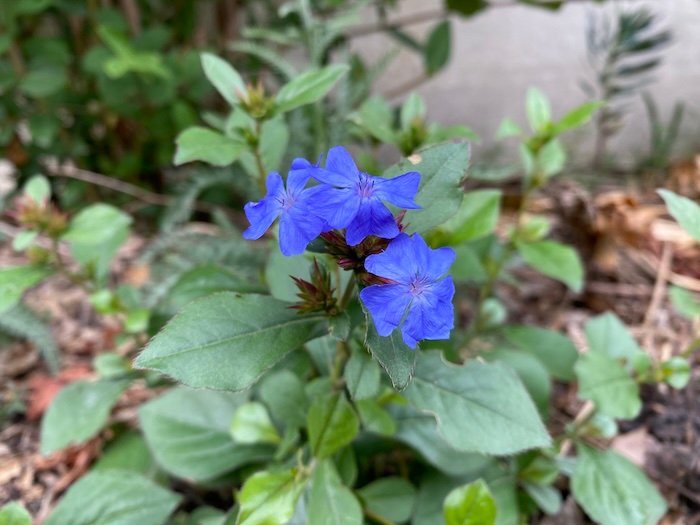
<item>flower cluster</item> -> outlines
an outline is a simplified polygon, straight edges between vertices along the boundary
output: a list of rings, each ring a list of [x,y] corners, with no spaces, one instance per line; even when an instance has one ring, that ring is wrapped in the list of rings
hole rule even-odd
[[[380,335],[388,336],[400,325],[405,344],[413,348],[421,339],[447,339],[453,326],[454,316],[452,304],[454,285],[447,273],[456,256],[451,248],[430,249],[419,234],[408,235],[402,232],[401,215],[396,219],[385,203],[404,209],[416,209],[420,207],[414,200],[420,183],[420,173],[411,172],[389,179],[369,175],[360,171],[346,149],[338,146],[329,151],[323,168],[304,159],[295,159],[288,174],[286,188],[279,173],[271,173],[267,180],[267,193],[261,201],[248,203],[244,209],[251,226],[244,233],[245,239],[258,239],[266,232],[275,220],[279,218],[279,242],[282,253],[287,256],[302,254],[309,244],[320,236],[329,246],[329,253],[334,254],[343,268],[353,269],[359,274],[369,272],[370,276],[363,281],[372,284],[360,291],[360,298],[371,315]],[[311,179],[319,184],[307,187]]]

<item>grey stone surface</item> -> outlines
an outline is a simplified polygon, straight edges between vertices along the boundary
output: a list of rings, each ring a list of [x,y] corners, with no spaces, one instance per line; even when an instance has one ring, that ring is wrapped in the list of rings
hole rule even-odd
[[[469,19],[452,16],[453,43],[452,58],[446,70],[418,87],[417,91],[426,98],[430,118],[448,124],[460,123],[469,125],[483,137],[482,143],[475,148],[475,154],[484,158],[494,147],[493,136],[501,120],[507,116],[524,123],[524,97],[529,86],[538,86],[550,97],[554,110],[558,114],[586,100],[580,81],[592,76],[586,53],[585,31],[588,13],[604,10],[611,11],[627,4],[608,1],[604,6],[581,1],[568,4],[556,13],[524,6],[508,6],[493,8]],[[664,118],[668,118],[675,101],[684,101],[687,107],[682,136],[677,145],[676,154],[680,156],[700,151],[700,0],[640,0],[630,3],[647,5],[662,16],[663,23],[673,31],[675,42],[666,50],[664,63],[655,76],[656,80],[651,89]],[[630,114],[622,131],[611,143],[612,151],[621,164],[632,164],[648,151],[649,127],[641,99],[637,97],[630,101]],[[418,75],[422,69],[420,58],[403,50],[379,83],[378,92],[390,92]],[[353,45],[370,59],[377,59],[395,45],[385,34],[375,34],[355,39]],[[436,13],[442,4],[441,0],[401,0],[398,17],[419,13]],[[591,155],[594,131],[590,128],[567,139],[576,157],[582,161]],[[410,32],[423,38],[436,22],[435,17],[408,27]],[[372,17],[369,10],[362,23],[371,23]]]

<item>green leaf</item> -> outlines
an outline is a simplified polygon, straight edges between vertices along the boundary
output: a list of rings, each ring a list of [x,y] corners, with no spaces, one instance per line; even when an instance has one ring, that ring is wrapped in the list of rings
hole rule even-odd
[[[313,475],[308,508],[308,525],[363,525],[362,509],[357,499],[349,489],[343,485],[332,461],[324,460],[317,465]]]
[[[62,238],[70,244],[73,257],[84,266],[89,266],[98,282],[102,283],[107,275],[111,261],[119,248],[126,240],[129,234],[129,227],[132,221],[131,217],[113,206],[99,203],[87,207],[80,211],[71,221],[68,229]]]
[[[578,445],[578,459],[571,483],[573,494],[589,516],[596,522],[602,525],[654,525],[666,513],[666,504],[654,486],[639,468],[621,456],[611,451],[600,451],[584,445]]]
[[[207,128],[195,126],[188,128],[178,135],[176,142],[177,146],[174,161],[175,166],[194,161],[201,161],[216,166],[228,166],[241,156],[246,149],[246,144],[238,142],[220,133]]]
[[[451,275],[456,282],[466,282],[483,283],[487,281],[488,275],[485,268],[474,249],[468,245],[462,245],[454,248],[456,255],[456,260],[450,270]]]
[[[28,265],[24,266],[14,266],[5,268],[0,270],[0,312],[7,311],[19,302],[24,292],[51,274],[52,272],[49,268],[36,265]]]
[[[391,108],[387,102],[383,97],[373,96],[368,99],[361,105],[359,109],[348,116],[349,120],[376,139],[384,143],[393,144],[398,140],[395,132],[392,128],[393,122],[393,113]]]
[[[517,242],[517,248],[526,263],[545,275],[558,280],[562,282],[575,292],[580,292],[583,286],[584,272],[583,266],[577,252],[574,248],[552,241],[538,241],[533,243]]]
[[[552,139],[543,146],[539,152],[537,158],[537,162],[540,170],[545,177],[551,177],[561,172],[566,164],[567,156],[562,144],[558,139]]]
[[[312,452],[317,458],[322,459],[329,456],[350,443],[359,432],[359,421],[350,404],[343,394],[336,393],[331,395],[318,397],[312,404],[308,412],[307,421],[309,440]]]
[[[668,208],[670,213],[674,218],[688,234],[692,236],[695,240],[700,241],[700,207],[696,202],[667,190],[662,189],[657,191],[664,200]]]
[[[111,442],[104,451],[97,462],[92,467],[92,471],[102,471],[118,469],[118,470],[136,472],[152,479],[159,470],[144,438],[137,431],[130,431],[121,435]]]
[[[501,123],[496,133],[496,139],[502,139],[522,135],[524,132],[520,126],[511,119],[505,118]]]
[[[546,415],[550,401],[551,389],[551,381],[547,370],[544,365],[534,356],[520,350],[514,350],[501,348],[497,348],[488,352],[483,356],[490,362],[498,362],[503,363],[511,367],[516,373],[532,398],[541,414]]]
[[[12,245],[13,250],[18,251],[23,251],[31,245],[38,235],[38,232],[29,230],[24,230],[19,232],[13,240]]]
[[[265,280],[273,297],[284,301],[295,302],[299,300],[297,295],[299,291],[291,277],[296,277],[309,281],[312,259],[306,255],[284,256],[276,247],[272,252],[265,268]]]
[[[449,19],[445,19],[437,24],[433,29],[429,35],[424,50],[424,59],[426,71],[428,75],[432,75],[445,67],[449,60],[451,47],[451,28]]]
[[[689,319],[694,319],[700,315],[700,300],[690,291],[680,287],[671,285],[668,291],[671,302],[673,306],[680,314]]]
[[[73,484],[55,509],[49,516],[43,525],[93,525],[97,524],[122,525],[146,524],[153,525],[163,525],[178,504],[181,497],[161,487],[149,480],[134,473],[126,474],[122,471],[90,472]]]
[[[0,507],[0,525],[32,525],[32,518],[28,511],[18,502],[11,502]]]
[[[398,407],[392,406],[392,413],[397,423],[397,429],[395,435],[396,439],[408,444],[429,463],[441,471],[453,476],[470,475],[481,470],[491,459],[480,454],[459,451],[450,446],[438,432],[434,417],[407,406]]]
[[[362,348],[353,352],[344,369],[344,377],[349,394],[353,400],[359,400],[371,398],[379,394],[381,375],[380,370],[376,363]]]
[[[297,501],[305,485],[305,480],[298,480],[293,470],[286,470],[277,472],[267,471],[258,472],[247,479],[238,496],[238,501],[240,505],[240,509],[235,525],[262,525],[285,524],[293,517]]]
[[[637,355],[643,352],[635,340],[620,319],[612,312],[607,312],[590,319],[585,323],[584,328],[590,352],[597,353],[612,358],[630,361]]]
[[[488,7],[489,7],[489,3],[485,0],[447,0],[446,3],[448,9],[467,17],[471,16]]]
[[[289,129],[282,114],[272,119],[266,120],[261,127],[259,143],[259,151],[263,167],[266,173],[277,171],[282,171],[281,162],[287,150],[287,146],[289,142],[290,134]],[[240,157],[240,161],[250,176],[255,178],[259,177],[259,170],[254,156],[250,149],[246,149]]]
[[[400,117],[401,127],[406,130],[410,128],[415,121],[424,121],[426,114],[426,109],[425,102],[419,94],[412,92],[406,99],[402,105],[400,113]]]
[[[415,500],[416,495],[416,491],[412,484],[402,478],[396,477],[389,477],[376,480],[358,490],[358,494],[368,509],[373,512],[393,522],[405,522],[410,518]]]
[[[35,175],[29,179],[23,188],[23,195],[29,198],[37,204],[45,204],[51,195],[51,188],[48,179],[42,175]]]
[[[422,208],[406,212],[404,223],[408,225],[407,231],[411,233],[416,232],[424,232],[442,224],[451,217],[459,210],[464,194],[460,186],[462,180],[466,174],[469,162],[470,148],[466,142],[443,144],[429,147],[420,151],[411,157],[412,160],[405,159],[390,168],[384,173],[383,177],[394,177],[410,171],[418,171],[421,175],[420,186],[415,200]]]
[[[583,104],[568,113],[558,122],[554,126],[554,134],[557,135],[570,130],[578,128],[589,122],[595,112],[606,104],[604,102],[596,101]]]
[[[111,409],[128,385],[129,381],[100,380],[95,382],[79,381],[71,384],[63,388],[53,400],[42,420],[41,428],[40,449],[42,454],[47,455],[73,444],[80,444],[97,434],[104,426],[108,420]]]
[[[390,436],[394,434],[396,430],[396,424],[389,412],[374,399],[365,399],[356,401],[355,405],[359,414],[364,429],[369,432],[373,432],[377,434]]]
[[[524,490],[543,512],[549,515],[556,515],[561,510],[562,504],[562,499],[560,491],[553,486],[524,482],[522,485]]]
[[[444,243],[453,246],[489,235],[494,231],[498,221],[500,209],[501,191],[486,189],[467,192],[458,211],[437,230],[436,236],[445,238]]]
[[[259,395],[270,411],[274,419],[283,423],[288,427],[297,428],[303,427],[306,422],[306,415],[310,403],[305,391],[303,382],[292,372],[288,370],[283,370],[268,375],[263,379],[260,386]]]
[[[365,345],[389,376],[395,389],[402,390],[409,384],[414,373],[417,351],[407,346],[403,341],[400,331],[396,330],[388,337],[379,336],[373,322],[366,312],[367,324],[367,331],[365,341]]]
[[[19,84],[19,90],[24,94],[30,97],[37,98],[44,98],[52,96],[62,90],[66,86],[67,79],[65,70],[59,67],[46,65],[39,68],[31,70],[23,76]]]
[[[528,91],[526,101],[526,108],[528,120],[531,127],[532,131],[537,132],[543,130],[551,121],[551,111],[549,103],[546,97],[542,91],[536,88],[530,88]]]
[[[139,417],[144,436],[157,462],[164,470],[178,477],[202,481],[214,478],[249,463],[269,458],[273,450],[269,446],[234,443],[229,432],[231,421],[235,412],[246,400],[245,395],[207,390],[194,390],[178,386],[139,408]]]
[[[514,326],[503,327],[502,332],[506,339],[512,344],[538,358],[552,376],[563,381],[571,381],[575,379],[574,366],[579,355],[575,346],[569,338],[557,332],[533,326]]]
[[[632,419],[638,415],[642,405],[639,393],[639,386],[630,376],[626,369],[618,360],[596,352],[589,351],[580,358],[575,368],[579,383],[578,397],[594,402],[599,410],[608,416],[616,418]]]
[[[264,443],[269,443],[276,444],[281,441],[280,437],[270,418],[264,405],[257,402],[248,402],[238,407],[235,412],[231,424],[231,434],[236,442],[245,444]]]
[[[495,502],[487,485],[482,479],[459,487],[451,491],[444,501],[444,512],[446,525],[491,525],[495,523],[497,510]]]
[[[319,317],[300,315],[288,308],[288,304],[267,296],[257,295],[245,295],[229,292],[222,292],[190,303],[166,325],[164,329],[151,340],[135,362],[136,367],[158,370],[189,386],[229,390],[243,390],[255,383],[264,372],[280,360],[289,352],[299,347],[304,343],[322,334],[323,326]]]
[[[499,364],[485,364],[472,361],[462,367],[446,363],[436,351],[421,355],[416,370],[416,375],[404,394],[412,405],[434,416],[440,433],[450,445],[458,450],[500,455],[511,454],[532,448],[549,446],[550,439],[535,407],[522,384],[513,371]]]
[[[315,102],[324,97],[333,87],[340,78],[350,69],[346,64],[333,64],[325,67],[321,69],[308,71],[297,76],[288,83],[284,85],[276,95],[276,109],[281,112],[286,112],[301,106]]]
[[[239,96],[247,94],[247,89],[243,80],[239,73],[226,61],[210,53],[201,53],[201,60],[202,67],[207,78],[219,93],[232,107],[239,103]]]
[[[687,385],[691,377],[691,367],[688,360],[679,356],[674,356],[661,364],[661,370],[665,382],[674,388],[679,389],[685,388]]]
[[[32,311],[21,303],[8,310],[3,311],[0,317],[0,331],[17,338],[26,340],[32,343],[41,353],[48,366],[51,373],[57,373],[59,369],[60,353],[59,349],[53,337],[50,327]]]
[[[196,267],[182,274],[168,291],[167,300],[168,309],[172,311],[178,311],[191,301],[222,291],[230,291],[248,293],[260,292],[264,291],[262,286],[243,279],[226,269],[216,265],[211,264]]]

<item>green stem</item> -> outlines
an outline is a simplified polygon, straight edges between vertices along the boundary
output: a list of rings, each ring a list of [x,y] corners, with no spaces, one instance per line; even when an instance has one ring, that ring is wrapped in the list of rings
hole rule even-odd
[[[261,132],[261,122],[257,119],[255,133],[256,131],[255,145],[252,152],[254,157],[258,174],[258,185],[262,195],[265,195],[266,191],[266,182],[267,174],[263,164],[260,150]]]
[[[483,306],[485,301],[493,296],[496,284],[500,277],[505,266],[517,250],[516,241],[523,226],[525,214],[529,202],[535,192],[539,187],[539,181],[543,179],[535,174],[532,179],[525,181],[525,189],[517,213],[516,224],[513,232],[504,247],[499,257],[495,262],[493,267],[489,273],[487,280],[481,287],[479,293],[479,298],[477,302],[476,316],[473,322],[468,340],[472,340],[482,333],[485,327],[485,319],[483,313]]]
[[[350,354],[348,346],[345,341],[338,341],[336,347],[336,352],[333,367],[331,371],[331,378],[334,388],[342,388],[342,383],[341,378],[343,371],[344,365]]]
[[[339,307],[341,311],[346,309],[349,302],[352,297],[354,291],[355,285],[355,279],[353,276],[348,282],[346,286],[345,290],[340,300]]]

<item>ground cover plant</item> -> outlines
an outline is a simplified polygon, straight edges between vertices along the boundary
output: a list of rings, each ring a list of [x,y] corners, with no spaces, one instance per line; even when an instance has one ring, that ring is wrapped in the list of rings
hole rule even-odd
[[[620,452],[618,439],[649,416],[649,392],[679,392],[691,382],[696,337],[677,351],[656,352],[648,329],[642,337],[609,308],[598,306],[579,323],[579,333],[523,322],[535,307],[514,314],[511,290],[524,290],[529,281],[546,283],[557,302],[582,303],[592,288],[586,243],[568,244],[563,226],[540,206],[569,164],[565,136],[605,117],[606,101],[594,100],[556,115],[542,90],[530,88],[524,101],[526,122],[504,119],[497,136],[516,145],[521,163],[508,171],[517,194],[514,204],[508,185],[470,163],[479,138],[468,126],[445,126],[428,120],[425,100],[410,92],[398,106],[370,93],[373,66],[353,60],[330,60],[349,15],[301,0],[284,5],[296,28],[287,32],[276,26],[250,33],[232,45],[260,62],[248,74],[212,50],[197,52],[192,82],[216,95],[170,133],[172,162],[180,169],[181,194],[159,201],[135,186],[113,186],[148,198],[146,209],[127,212],[111,201],[78,206],[56,195],[69,187],[42,175],[26,176],[2,203],[10,224],[12,263],[0,269],[0,330],[4,337],[28,340],[38,349],[46,369],[59,375],[28,387],[35,393],[54,385],[43,402],[11,386],[3,392],[0,423],[40,418],[35,466],[57,490],[45,506],[27,512],[16,492],[3,493],[0,523],[184,525],[391,524],[439,525],[592,522],[607,525],[657,524],[669,511],[668,489],[662,492],[644,469]],[[54,281],[78,293],[89,324],[105,327],[95,352],[66,353],[51,337],[52,320],[31,295]],[[663,188],[659,193],[691,249],[700,238],[700,209],[694,201]],[[692,279],[668,289],[673,308],[692,322],[700,315]],[[671,240],[662,244],[662,263],[647,316],[657,311],[671,269]],[[430,75],[445,65],[440,50],[446,29],[439,24],[423,47]],[[106,37],[121,60],[141,75],[144,57]],[[280,55],[283,48],[303,49],[305,69],[296,71]],[[487,3],[447,2],[449,8],[468,15],[487,7]],[[64,375],[76,356],[85,367]],[[391,37],[407,42],[397,28]]]

